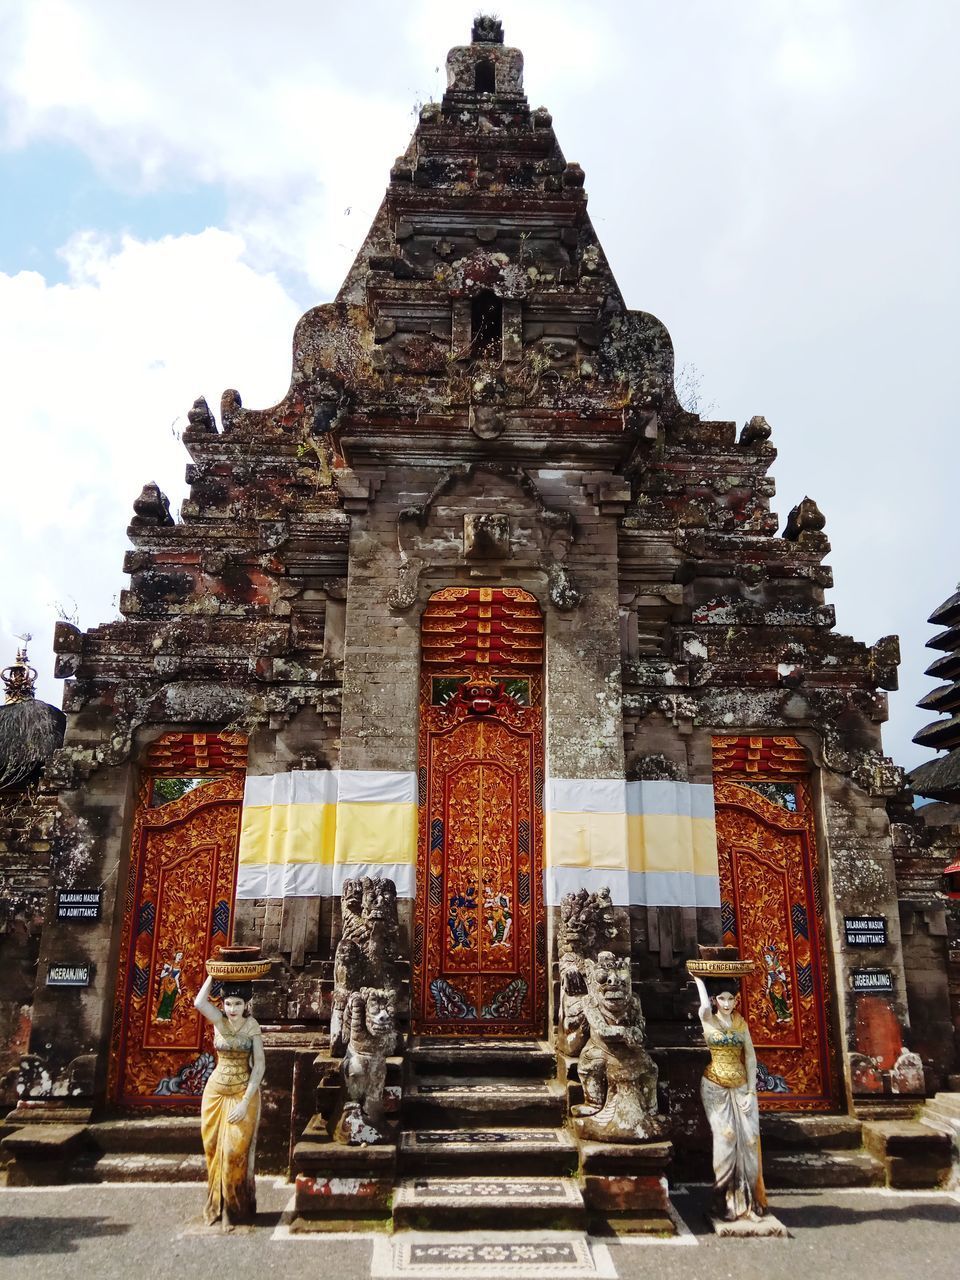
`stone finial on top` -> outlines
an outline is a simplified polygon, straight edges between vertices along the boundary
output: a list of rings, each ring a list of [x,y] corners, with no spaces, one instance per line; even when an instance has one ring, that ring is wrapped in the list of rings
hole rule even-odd
[[[154,481],[144,485],[140,494],[133,503],[134,515],[131,521],[131,527],[140,528],[162,526],[172,526],[174,522],[169,510],[169,500]]]
[[[502,21],[494,15],[479,14],[474,20],[472,28],[472,34],[471,38],[473,43],[504,44],[504,35]]]
[[[784,539],[796,542],[803,534],[813,532],[817,533],[822,532],[825,527],[825,518],[815,502],[806,495],[803,500],[789,512],[783,535]]]
[[[217,430],[215,421],[205,398],[201,395],[194,402],[187,415],[189,425],[192,429],[216,435]]]
[[[18,647],[15,662],[0,672],[5,691],[5,704],[11,704],[34,699],[37,671],[28,663],[27,644],[32,637],[29,633],[19,638],[23,643]]]
[[[743,426],[739,439],[740,443],[746,445],[765,442],[770,439],[772,432],[769,424],[763,416],[755,415]]]

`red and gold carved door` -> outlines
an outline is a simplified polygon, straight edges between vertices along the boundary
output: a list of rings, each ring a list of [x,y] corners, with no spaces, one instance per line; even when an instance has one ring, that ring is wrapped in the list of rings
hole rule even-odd
[[[545,934],[542,899],[543,763],[542,681],[543,620],[536,598],[521,589],[450,587],[433,595],[423,616],[420,718],[420,821],[413,979],[415,1032],[499,1036],[542,1036],[545,1026]]]
[[[216,945],[230,941],[237,868],[237,852],[245,772],[246,745],[241,737],[170,733],[149,748],[140,779],[132,839],[111,1050],[111,1097],[124,1106],[197,1107],[205,1081],[213,1066],[211,1029],[193,1007],[193,998],[205,978],[205,961]]]
[[[714,779],[724,944],[739,947],[742,958],[756,961],[756,971],[742,981],[741,1004],[757,1050],[759,1105],[766,1110],[832,1110],[837,1104],[837,1084],[830,1044],[830,992],[807,757],[793,738],[714,738]]]

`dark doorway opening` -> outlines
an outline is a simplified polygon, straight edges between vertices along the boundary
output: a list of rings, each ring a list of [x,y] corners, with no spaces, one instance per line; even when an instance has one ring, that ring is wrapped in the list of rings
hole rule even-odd
[[[495,64],[489,59],[480,59],[475,66],[475,89],[477,93],[488,93],[492,94],[496,92]]]
[[[502,337],[503,315],[502,301],[492,292],[485,290],[476,296],[471,302],[471,353],[474,358],[495,359],[502,359]]]

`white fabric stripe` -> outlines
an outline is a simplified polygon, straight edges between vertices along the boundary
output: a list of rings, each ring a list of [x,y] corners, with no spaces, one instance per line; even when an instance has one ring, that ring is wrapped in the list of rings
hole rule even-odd
[[[717,877],[681,872],[630,872],[614,869],[553,867],[544,872],[544,895],[547,906],[558,906],[565,894],[583,889],[593,892],[605,887],[610,889],[613,905],[626,907],[632,905],[665,906],[720,907],[719,881]]]
[[[678,815],[711,819],[715,817],[713,785],[709,784],[667,780],[630,781],[626,785],[626,810],[629,815]]]
[[[654,906],[720,907],[719,878],[715,876],[699,875],[688,872],[668,872],[641,871],[629,873],[631,904]]]
[[[394,881],[398,898],[416,898],[416,868],[410,864],[368,863],[338,863],[333,868],[333,891],[337,896],[342,892],[343,880],[368,876],[372,878],[386,878]]]
[[[244,865],[239,866],[236,898],[241,899],[321,896],[328,897],[333,895],[334,869],[332,865],[300,863],[294,864]]]
[[[303,804],[334,804],[338,802],[417,803],[416,776],[414,772],[341,770],[296,770],[272,775],[248,776],[245,782],[244,804],[248,806]]]
[[[544,803],[546,811],[585,813],[625,813],[625,781],[621,779],[594,779],[588,780],[556,778],[547,778]]]
[[[374,802],[379,803],[417,803],[416,773],[412,772],[377,770],[340,770],[338,800],[342,803]]]
[[[593,892],[605,887],[610,889],[613,904],[619,906],[629,906],[629,885],[628,874],[625,870],[611,869],[552,867],[544,871],[544,899],[547,906],[558,906],[565,894],[583,889]]]
[[[335,804],[337,799],[338,770],[297,770],[279,774],[247,777],[245,784],[244,804],[250,807],[297,804]]]
[[[545,794],[545,810],[555,812],[590,813],[611,813],[677,815],[711,819],[715,816],[712,784],[668,780],[626,781],[619,779],[578,779],[548,778]]]
[[[411,865],[366,863],[362,864],[340,864],[336,866],[312,864],[275,864],[259,866],[243,866],[239,867],[236,899],[300,897],[319,896],[323,897],[340,896],[344,879],[367,876],[393,879],[399,898],[415,898],[415,868]]]

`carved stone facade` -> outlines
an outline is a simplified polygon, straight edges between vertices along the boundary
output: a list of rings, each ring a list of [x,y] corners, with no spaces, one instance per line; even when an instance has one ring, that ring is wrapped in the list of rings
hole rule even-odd
[[[544,817],[543,892],[531,963],[560,964],[564,994],[537,1033],[570,1043],[569,1002],[583,999],[565,939],[576,913],[561,919],[564,895],[610,893],[589,961],[606,952],[631,969],[680,1153],[704,1141],[699,1103],[691,1090],[703,1063],[683,961],[738,924],[721,895],[713,791],[716,762],[728,742],[743,768],[727,775],[789,803],[785,788],[801,769],[815,835],[805,863],[824,931],[823,1006],[838,1111],[891,1101],[889,1076],[854,1068],[877,1054],[878,1028],[909,1029],[895,853],[907,838],[891,831],[888,804],[903,803],[903,774],[882,754],[881,731],[900,656],[895,636],[868,645],[836,633],[824,514],[806,497],[782,521],[770,507],[776,451],[762,416],[738,428],[683,410],[674,391],[672,340],[659,319],[626,306],[588,215],[583,170],[563,156],[546,109],[531,110],[523,91],[523,57],[479,25],[473,42],[450,51],[444,100],[424,106],[409,148],[394,163],[383,202],[337,298],[304,314],[294,334],[291,389],[276,407],[254,411],[226,390],[217,419],[200,399],[184,434],[190,495],[174,521],[165,496],[149,483],[135,502],[120,619],[84,633],[64,622],[56,630],[57,674],[65,680],[66,740],[46,769],[65,822],[90,855],[80,881],[103,892],[99,921],[45,927],[38,964],[88,963],[91,982],[77,991],[38,986],[30,1050],[49,1080],[66,1080],[77,1059],[96,1064],[69,1086],[77,1106],[109,1109],[107,1048],[111,1033],[138,798],[151,747],[170,733],[246,740],[246,787],[232,928],[235,942],[257,944],[277,963],[253,996],[265,1039],[264,1146],[286,1154],[298,1085],[359,987],[387,987],[402,1027],[408,1019],[407,966],[422,944],[414,909],[419,880],[449,914],[457,964],[474,947],[510,949],[510,918],[530,887],[522,866],[540,829],[519,811],[503,812],[519,860],[510,887],[486,881],[481,850],[473,883],[445,881],[446,829],[416,830],[430,777],[417,745],[422,701],[487,670],[502,696],[542,708],[542,759],[532,755],[530,793]],[[521,591],[542,618],[536,671],[486,669],[480,640],[471,663],[423,674],[420,623],[430,596],[450,588]],[[365,883],[395,884],[388,930],[399,967],[367,973]],[[865,952],[847,944],[844,916],[883,917],[886,941]],[[933,1086],[957,1066],[939,1046],[920,1047]],[[866,1018],[857,973],[882,971],[875,1012]],[[796,962],[785,1004],[809,996],[810,970]],[[799,910],[777,922],[794,941],[810,934]],[[479,599],[478,637],[515,622],[489,620]]]

